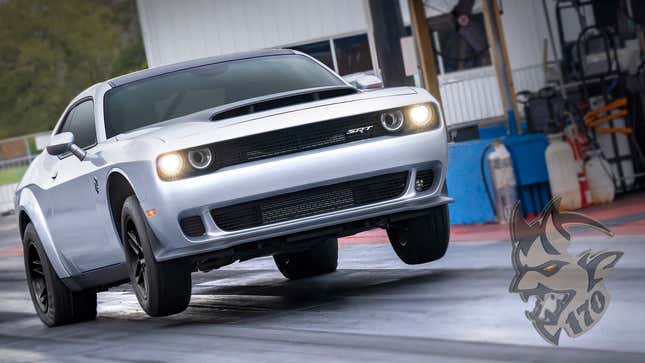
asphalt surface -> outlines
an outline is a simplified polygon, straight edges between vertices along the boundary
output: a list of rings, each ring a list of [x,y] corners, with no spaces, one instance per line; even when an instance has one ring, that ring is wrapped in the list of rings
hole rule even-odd
[[[577,253],[587,249],[620,249],[626,253],[605,282],[612,298],[607,313],[593,329],[579,338],[571,339],[563,333],[559,347],[549,345],[535,331],[523,313],[533,307],[507,291],[513,274],[508,241],[489,241],[453,243],[444,259],[427,265],[408,266],[399,261],[389,245],[376,243],[341,246],[338,272],[324,276],[292,282],[281,277],[270,258],[258,259],[208,273],[193,273],[193,293],[190,306],[184,313],[164,318],[151,318],[142,313],[128,284],[99,294],[99,316],[96,321],[57,328],[45,328],[35,315],[26,286],[14,217],[0,218],[0,361],[59,361],[63,362],[162,361],[211,362],[219,361],[320,362],[371,361],[409,362],[514,362],[518,361],[579,362],[645,362],[645,236],[599,237],[575,237],[569,251]]]

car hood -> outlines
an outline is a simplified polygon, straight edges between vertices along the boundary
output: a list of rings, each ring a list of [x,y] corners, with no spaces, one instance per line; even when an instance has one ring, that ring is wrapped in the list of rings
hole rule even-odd
[[[418,96],[419,89],[408,87],[397,87],[364,92],[317,101],[298,104],[216,121],[210,121],[213,110],[207,110],[177,118],[124,134],[117,135],[117,140],[123,140],[137,138],[156,138],[168,143],[199,144],[200,140],[211,142],[239,137],[251,134],[269,131],[338,117],[349,116],[392,107],[396,107],[406,102],[401,99],[407,96]]]

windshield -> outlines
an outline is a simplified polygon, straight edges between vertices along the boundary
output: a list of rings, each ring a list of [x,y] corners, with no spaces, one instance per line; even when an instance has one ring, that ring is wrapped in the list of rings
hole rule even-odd
[[[112,89],[105,94],[105,125],[107,138],[132,130],[188,114],[242,100],[278,93],[311,88],[344,85],[342,81],[333,74],[309,58],[299,55],[279,55],[246,59],[213,64],[182,70],[133,82]]]

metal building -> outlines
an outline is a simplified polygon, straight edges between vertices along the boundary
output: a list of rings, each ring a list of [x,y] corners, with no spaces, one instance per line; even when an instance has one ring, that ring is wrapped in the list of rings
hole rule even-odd
[[[375,70],[377,61],[370,43],[367,0],[195,0],[188,2],[168,0],[138,0],[137,2],[147,59],[150,67],[188,59],[270,47],[286,47],[300,50],[317,58],[342,75]],[[451,66],[447,59],[439,59],[441,93],[448,124],[453,125],[498,118],[503,114],[494,71],[490,63]],[[544,66],[541,61],[544,53],[544,39],[548,37],[541,1],[529,0],[503,1],[502,18],[516,90],[536,90],[544,85]],[[449,12],[457,0],[427,1],[426,14],[430,17]],[[404,24],[409,28],[410,20],[407,0],[399,0]],[[477,2],[474,13],[480,10]]]

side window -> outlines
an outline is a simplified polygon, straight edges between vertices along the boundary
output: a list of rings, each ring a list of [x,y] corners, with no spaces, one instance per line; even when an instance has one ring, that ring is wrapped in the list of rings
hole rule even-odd
[[[68,114],[62,128],[59,132],[71,132],[74,136],[74,143],[83,149],[96,143],[96,133],[94,116],[93,101],[89,100],[79,104],[72,109]]]

